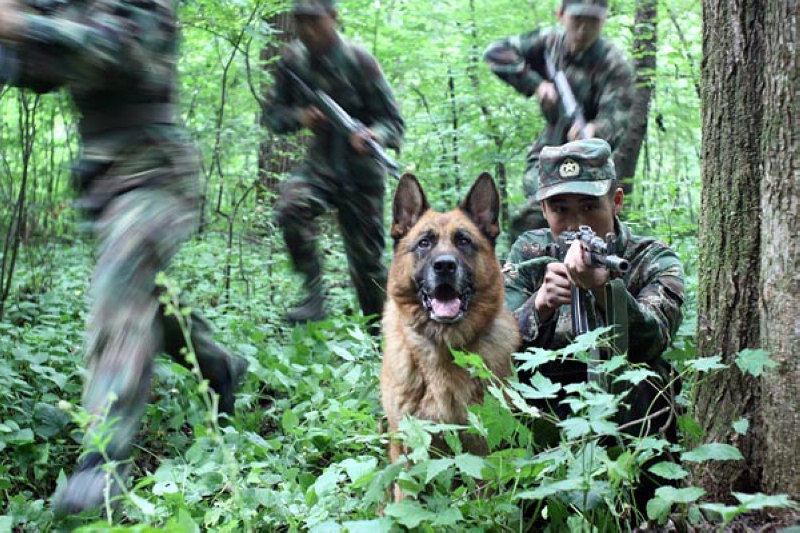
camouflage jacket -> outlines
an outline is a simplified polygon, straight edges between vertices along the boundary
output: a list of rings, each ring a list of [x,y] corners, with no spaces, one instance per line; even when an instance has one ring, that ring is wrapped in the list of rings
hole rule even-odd
[[[313,57],[298,39],[286,46],[280,62],[294,72],[313,89],[323,90],[348,113],[374,131],[380,144],[389,148],[400,149],[404,132],[404,123],[394,96],[375,58],[362,48],[340,38],[338,44],[325,57]],[[384,170],[369,157],[359,155],[352,149],[347,138],[329,127],[315,134],[307,154],[307,162],[315,172],[328,176],[354,176],[362,181],[383,180]],[[275,83],[267,95],[266,121],[271,130],[277,133],[289,133],[301,129],[297,116],[300,110],[311,104],[290,78],[278,67],[275,76]]]
[[[682,264],[673,251],[660,241],[632,234],[627,226],[616,220],[616,252],[630,262],[630,270],[621,277],[626,289],[629,344],[628,358],[633,362],[655,362],[669,345],[682,320],[681,306],[684,300],[684,277]],[[544,279],[546,265],[541,264],[520,267],[516,272],[508,268],[505,280],[506,304],[516,317],[525,345],[555,349],[566,346],[572,339],[570,305],[562,306],[548,320],[542,321],[534,307],[535,296]],[[546,246],[555,241],[549,229],[527,231],[513,244],[507,263],[515,264],[546,255]]]
[[[535,30],[534,31],[494,42],[487,49],[484,56],[495,74],[527,97],[532,96],[541,82],[548,79],[543,54],[550,54],[557,69],[563,70],[578,103],[583,109],[586,120],[596,124],[595,136],[606,140],[614,151],[618,148],[624,136],[629,120],[634,94],[632,67],[623,52],[601,37],[586,50],[574,56],[567,53],[564,46],[565,34],[561,29]],[[548,125],[531,147],[530,154],[537,154],[543,146],[558,146],[568,141],[554,128],[562,118],[562,106],[555,106],[550,112],[542,110]],[[504,55],[514,57],[516,61],[500,64],[490,58]]]
[[[83,141],[81,159],[77,167],[78,185],[84,190],[100,176],[112,176],[103,195],[108,196],[155,181],[174,179],[174,172],[160,172],[155,169],[170,167],[191,171],[196,168],[196,155],[183,128],[178,126],[176,66],[178,46],[178,35],[174,0],[54,0],[48,3],[51,9],[26,13],[27,31],[16,43],[2,46],[0,57],[0,80],[10,85],[46,92],[63,87],[70,93],[81,115],[79,127]]]

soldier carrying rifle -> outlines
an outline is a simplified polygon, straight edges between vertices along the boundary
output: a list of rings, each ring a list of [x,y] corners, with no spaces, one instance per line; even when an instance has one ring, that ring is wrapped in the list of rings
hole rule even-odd
[[[267,125],[277,133],[287,133],[309,128],[315,134],[305,160],[291,178],[282,183],[276,216],[294,266],[304,276],[305,298],[287,312],[285,318],[291,324],[322,320],[326,316],[321,262],[316,246],[317,232],[315,219],[330,207],[336,208],[349,264],[350,274],[364,316],[377,317],[381,314],[385,297],[386,269],[381,259],[385,244],[383,217],[386,167],[386,158],[376,157],[375,143],[384,147],[399,149],[402,141],[404,126],[395,98],[375,58],[363,49],[343,39],[337,30],[338,16],[333,0],[296,0],[293,9],[298,39],[287,45],[275,75],[275,84],[268,96]],[[327,116],[324,110],[332,107],[322,104],[314,93],[326,95],[363,127],[343,128],[336,116]]]
[[[544,146],[557,146],[576,139],[597,137],[606,140],[614,151],[619,147],[626,131],[634,95],[633,74],[629,61],[622,51],[601,37],[607,14],[607,0],[564,0],[556,13],[565,30],[552,29],[538,30],[500,40],[489,45],[484,57],[493,73],[527,97],[536,95],[547,124],[545,129],[530,147],[522,185],[528,202],[512,222],[512,233],[516,236],[524,230],[547,227],[538,204],[534,199],[537,187],[539,154]]]
[[[644,365],[654,373],[652,377],[618,392],[625,392],[625,405],[616,418],[629,436],[659,435],[671,442],[677,442],[674,394],[679,387],[673,378],[671,365],[661,356],[672,340],[682,319],[681,308],[685,297],[683,265],[673,251],[656,239],[635,235],[617,216],[622,208],[624,194],[617,181],[609,145],[601,139],[577,140],[558,147],[544,147],[541,152],[539,182],[535,199],[540,203],[549,228],[526,231],[512,246],[505,271],[506,304],[516,317],[525,348],[532,347],[554,350],[566,347],[579,334],[597,326],[614,326],[621,340],[615,347],[629,362]],[[594,358],[587,363],[573,360],[552,361],[536,367],[536,372],[563,386],[590,381],[597,384],[611,381],[597,375]],[[641,512],[661,480],[644,476],[634,496]],[[557,398],[541,402],[536,407],[553,410],[562,419],[571,415],[561,390]],[[533,376],[531,370],[519,369],[520,382],[530,382]]]

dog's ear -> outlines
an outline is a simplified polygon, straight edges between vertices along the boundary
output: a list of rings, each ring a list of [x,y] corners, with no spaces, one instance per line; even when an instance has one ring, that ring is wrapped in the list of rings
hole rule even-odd
[[[500,200],[497,188],[490,174],[484,171],[477,179],[459,208],[476,224],[485,236],[493,243],[500,231],[499,222]]]
[[[413,174],[407,173],[401,177],[397,188],[394,195],[393,206],[393,218],[390,233],[395,242],[403,238],[430,207],[423,190],[417,178]]]

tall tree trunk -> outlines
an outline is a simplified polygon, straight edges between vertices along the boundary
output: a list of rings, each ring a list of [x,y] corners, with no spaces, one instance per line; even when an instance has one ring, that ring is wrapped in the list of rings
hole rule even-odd
[[[762,410],[764,425],[764,468],[763,487],[766,492],[786,492],[796,500],[800,497],[800,462],[797,457],[800,446],[800,298],[800,247],[796,240],[800,232],[800,107],[800,72],[798,68],[797,37],[798,4],[796,0],[771,0],[765,7],[765,54],[763,59],[765,87],[764,100],[765,104],[762,143],[764,176],[761,189],[762,236],[761,257],[762,302],[761,311],[761,345],[779,365],[762,377]]]
[[[631,113],[631,117],[626,134],[614,157],[617,176],[622,181],[625,194],[633,193],[634,178],[641,148],[647,133],[649,112],[653,89],[656,68],[657,28],[658,0],[638,0],[636,4],[634,50],[635,83],[636,87]]]
[[[727,442],[738,446],[746,460],[703,465],[694,473],[712,499],[727,500],[731,490],[750,492],[787,492],[796,498],[800,492],[800,470],[797,466],[800,428],[798,355],[800,351],[800,328],[797,316],[799,290],[800,247],[791,239],[800,228],[798,217],[799,198],[797,116],[796,0],[734,0],[730,1],[704,0],[704,55],[702,71],[703,135],[703,204],[700,233],[698,348],[701,355],[721,355],[730,368],[703,381],[697,388],[696,412],[707,441]],[[743,374],[732,360],[740,349],[765,347],[779,366],[759,378]],[[744,417],[751,423],[745,436],[734,433],[731,424]]]

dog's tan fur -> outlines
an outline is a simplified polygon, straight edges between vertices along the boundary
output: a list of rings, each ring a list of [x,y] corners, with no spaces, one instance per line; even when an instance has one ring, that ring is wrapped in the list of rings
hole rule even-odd
[[[458,209],[444,213],[431,211],[416,177],[404,175],[394,197],[394,215],[391,233],[395,240],[395,252],[388,279],[388,293],[382,323],[385,343],[381,379],[382,402],[388,419],[390,432],[394,432],[405,415],[447,423],[467,424],[467,405],[482,403],[487,384],[454,363],[451,349],[479,354],[496,377],[505,378],[511,374],[511,355],[520,342],[516,321],[505,307],[503,279],[494,250],[494,240],[499,232],[498,217],[499,201],[494,183],[488,174],[483,174],[476,181],[467,197]],[[429,252],[455,256],[472,274],[472,294],[469,305],[462,318],[454,323],[443,323],[432,320],[428,311],[421,303],[415,276],[422,260],[413,248],[424,235],[435,235],[435,244]],[[465,450],[477,454],[487,454],[485,441],[472,435],[461,435]],[[466,254],[454,242],[465,235],[475,244]],[[390,458],[394,463],[403,452],[399,442],[391,441]]]

